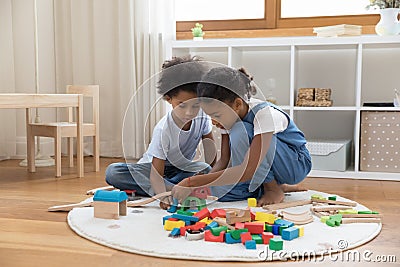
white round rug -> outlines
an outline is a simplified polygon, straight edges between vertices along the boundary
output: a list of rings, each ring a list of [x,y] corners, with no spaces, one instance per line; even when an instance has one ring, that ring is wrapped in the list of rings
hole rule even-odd
[[[92,207],[74,208],[68,215],[68,224],[77,234],[94,242],[116,249],[128,252],[151,256],[167,258],[212,261],[268,261],[282,259],[292,259],[297,255],[314,255],[319,256],[354,248],[366,243],[378,235],[381,230],[382,225],[377,223],[366,223],[344,224],[337,227],[331,227],[323,223],[315,216],[313,222],[304,226],[304,236],[290,241],[284,241],[284,250],[275,252],[268,249],[268,245],[257,244],[257,250],[247,250],[243,244],[232,244],[208,242],[203,240],[189,241],[183,237],[175,238],[168,237],[169,232],[163,229],[162,218],[170,213],[158,207],[158,202],[154,202],[144,207],[136,208],[128,208],[128,216],[123,216],[118,220],[110,220],[94,218]],[[291,201],[309,199],[314,194],[319,194],[326,197],[333,195],[310,190],[309,191],[292,193],[285,197],[285,201]],[[211,210],[215,208],[247,208],[247,200],[238,202],[215,202],[207,207]],[[309,210],[311,205],[306,205],[298,207],[288,208],[283,210],[298,213]],[[358,204],[354,209],[361,210],[369,210],[365,206]],[[349,201],[349,200],[338,196],[336,200]],[[252,208],[253,211],[262,211],[262,208]]]

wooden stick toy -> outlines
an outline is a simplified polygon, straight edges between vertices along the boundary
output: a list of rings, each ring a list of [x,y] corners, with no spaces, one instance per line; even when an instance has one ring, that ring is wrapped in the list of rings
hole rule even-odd
[[[285,208],[293,207],[307,205],[312,203],[312,202],[311,198],[310,200],[301,200],[297,201],[285,202],[275,204],[265,205],[264,204],[263,209],[270,210],[284,209]]]
[[[89,207],[93,206],[93,197],[90,197],[83,201],[78,203],[62,205],[54,206],[48,208],[49,213],[50,212],[57,211],[69,211],[76,207]]]
[[[318,211],[316,212],[327,211],[332,211],[343,210],[351,208],[352,207],[341,205],[327,205],[325,206],[321,206],[311,207],[311,210]]]
[[[216,217],[212,220],[214,221],[218,223],[218,224],[223,226],[227,226],[229,230],[235,230],[235,227],[234,227],[227,223],[225,219],[224,218]]]
[[[312,198],[312,202],[321,203],[332,204],[339,205],[343,205],[347,206],[356,207],[357,205],[358,204],[354,202],[340,201],[332,200],[320,199]]]
[[[96,191],[101,190],[105,190],[110,191],[116,189],[112,186],[104,186],[106,187],[101,187],[92,189],[86,192],[87,195],[94,195]]]
[[[381,219],[379,218],[343,218],[341,221],[342,224],[357,223],[381,223]]]
[[[381,214],[342,214],[342,218],[383,218],[383,215]]]

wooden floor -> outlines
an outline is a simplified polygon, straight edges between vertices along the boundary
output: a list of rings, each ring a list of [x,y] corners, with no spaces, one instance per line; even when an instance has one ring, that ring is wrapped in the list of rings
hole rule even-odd
[[[62,167],[63,176],[59,179],[54,178],[54,167],[38,168],[36,173],[30,174],[22,167],[18,166],[19,160],[0,161],[0,266],[108,266],[209,266],[232,265],[231,263],[171,260],[144,256],[122,252],[96,244],[80,237],[70,230],[66,222],[67,213],[51,213],[46,210],[50,206],[78,202],[86,198],[85,192],[89,189],[106,185],[104,179],[104,171],[108,164],[119,161],[119,159],[101,159],[101,171],[97,173],[89,172],[93,167],[91,158],[85,158],[85,178],[76,178],[75,168]],[[369,250],[375,255],[395,255],[397,259],[397,264],[373,264],[368,266],[394,266],[400,263],[400,182],[359,180],[308,178],[302,183],[310,189],[336,194],[356,201],[384,214],[383,229],[379,236],[367,244],[356,249],[361,252]],[[286,263],[276,262],[274,266],[301,265],[309,266],[310,262],[292,262]],[[365,264],[365,262],[344,262],[340,259],[339,265],[351,266]],[[237,262],[234,266],[265,266],[266,263],[246,264]],[[326,265],[338,265],[326,257],[321,264]]]

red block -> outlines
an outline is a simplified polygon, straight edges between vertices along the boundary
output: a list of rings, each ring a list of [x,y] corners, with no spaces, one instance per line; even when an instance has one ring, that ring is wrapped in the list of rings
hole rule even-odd
[[[214,236],[211,232],[210,230],[206,230],[204,234],[204,240],[210,242],[224,242],[225,232],[225,231],[220,232],[220,235],[218,236]]]
[[[252,237],[250,232],[244,232],[240,234],[241,241],[244,245],[246,241],[252,240]]]
[[[180,219],[174,218],[168,218],[169,221],[178,221]]]
[[[192,216],[194,216],[198,218],[200,219],[198,220],[201,220],[207,217],[210,217],[210,213],[208,209],[209,208],[203,208],[203,209],[197,212]]]
[[[218,217],[222,218],[226,218],[226,211],[223,209],[214,209],[211,213],[211,217],[213,218]]]
[[[274,237],[274,235],[272,233],[268,232],[263,232],[261,238],[262,236],[263,244],[269,244],[270,239]]]
[[[180,228],[180,232],[181,236],[185,236],[185,233],[187,229],[194,230],[198,230],[202,228],[206,227],[206,223],[202,222],[197,222],[193,225],[191,225],[185,226]]]
[[[264,223],[259,223],[246,222],[245,221],[244,228],[247,228],[251,234],[262,234],[264,231],[264,227],[265,227]]]
[[[256,214],[254,212],[250,211],[251,219],[253,222],[255,219]]]
[[[235,229],[243,229],[244,227],[244,223],[240,222],[236,222],[238,223],[235,223]]]

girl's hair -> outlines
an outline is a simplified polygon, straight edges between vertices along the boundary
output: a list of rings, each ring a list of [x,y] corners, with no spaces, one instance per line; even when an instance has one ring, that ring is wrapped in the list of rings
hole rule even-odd
[[[157,87],[158,88],[157,92],[165,97],[167,96],[170,97],[176,96],[180,91],[192,92],[197,94],[197,86],[206,71],[205,64],[199,57],[195,56],[192,57],[188,55],[189,56],[178,57],[174,57],[170,60],[167,60],[163,63],[159,81]]]
[[[228,67],[217,67],[212,69],[206,74],[204,76],[201,83],[198,85],[197,90],[198,97],[202,97],[202,101],[210,102],[205,98],[210,98],[218,100],[223,102],[232,103],[235,99],[239,97],[246,101],[250,100],[251,95],[256,94],[256,87],[253,81],[253,77],[249,75],[244,68],[236,69]]]

